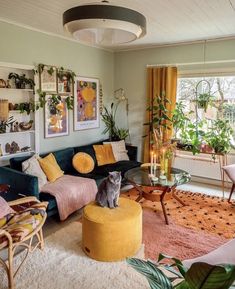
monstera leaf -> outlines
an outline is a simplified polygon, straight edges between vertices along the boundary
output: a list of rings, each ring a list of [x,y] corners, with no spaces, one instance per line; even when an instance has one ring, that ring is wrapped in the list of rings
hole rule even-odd
[[[131,259],[127,259],[127,263],[131,265],[135,270],[144,275],[147,279],[149,283],[151,289],[173,289],[170,279],[167,278],[161,270],[157,268],[157,266],[153,263],[149,261],[144,261],[139,259],[133,258],[129,258]]]
[[[198,262],[199,263],[194,263],[187,272],[185,276],[185,279],[188,284],[190,289],[227,289],[231,286],[235,279],[235,266],[233,265],[226,264],[222,265],[210,265],[206,263]]]

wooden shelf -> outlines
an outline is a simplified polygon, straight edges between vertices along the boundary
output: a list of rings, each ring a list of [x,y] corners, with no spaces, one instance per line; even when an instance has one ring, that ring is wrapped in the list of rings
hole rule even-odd
[[[12,154],[5,154],[1,156],[0,155],[0,160],[9,159],[10,157],[21,156],[34,153],[36,152],[34,150],[30,150],[30,151],[23,152],[19,152]]]
[[[0,88],[0,90],[4,90],[7,91],[5,90],[10,91],[19,91],[30,92],[34,92],[34,90],[32,89],[24,89],[10,88]]]
[[[7,136],[17,134],[22,134],[35,133],[35,130],[29,130],[25,131],[13,132],[1,133],[0,136]]]

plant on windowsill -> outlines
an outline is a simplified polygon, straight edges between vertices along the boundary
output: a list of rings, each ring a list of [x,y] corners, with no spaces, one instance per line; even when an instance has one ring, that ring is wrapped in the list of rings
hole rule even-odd
[[[213,149],[215,153],[226,154],[233,148],[233,130],[231,126],[227,120],[222,120],[218,119],[218,120],[213,121],[211,126],[208,131],[205,135],[205,140],[208,145]]]
[[[151,289],[204,289],[202,288],[211,289],[228,289],[233,283],[235,279],[235,266],[230,264],[212,265],[205,263],[200,262],[192,264],[192,266],[188,269],[184,267],[182,262],[178,259],[167,256],[160,254],[157,262],[147,261],[134,258],[127,259],[127,263],[133,267],[136,271],[140,273],[146,277]],[[171,260],[171,264],[167,265],[160,262],[165,259]],[[160,269],[160,268],[164,268],[164,272]],[[169,271],[169,275],[167,274]]]

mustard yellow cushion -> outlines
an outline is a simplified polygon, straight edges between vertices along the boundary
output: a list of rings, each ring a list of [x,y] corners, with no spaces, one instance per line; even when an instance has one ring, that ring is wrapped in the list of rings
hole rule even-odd
[[[42,169],[47,177],[47,179],[50,181],[48,182],[53,182],[60,177],[63,176],[64,173],[60,168],[53,154],[52,153],[47,156],[43,158],[39,158],[38,160]]]
[[[103,165],[115,163],[116,161],[113,153],[111,144],[105,144],[103,145],[93,145],[93,147],[95,151],[96,157],[98,164],[98,166],[102,166]]]
[[[116,209],[103,208],[99,206],[94,202],[92,202],[85,207],[83,212],[82,241],[82,247],[84,251],[89,257],[99,261],[116,261],[125,259],[125,258],[133,256],[140,248],[142,241],[142,209],[139,203],[125,198],[119,198],[119,207],[115,208]]]
[[[85,174],[90,173],[94,168],[94,161],[92,157],[88,154],[86,153],[80,152],[76,154],[75,154],[72,160],[73,167],[80,173]]]

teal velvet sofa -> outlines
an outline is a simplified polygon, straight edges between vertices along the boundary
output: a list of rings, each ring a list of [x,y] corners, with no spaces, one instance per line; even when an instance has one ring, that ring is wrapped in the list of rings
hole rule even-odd
[[[120,161],[114,164],[98,166],[93,147],[94,144],[102,144],[103,140],[98,142],[78,147],[71,147],[55,151],[52,152],[54,155],[59,165],[64,172],[66,174],[94,179],[98,185],[107,176],[110,171],[121,171],[123,177],[127,170],[140,166],[141,162],[137,162],[137,147],[129,145],[126,146],[130,160],[128,161]],[[54,197],[47,193],[39,192],[38,185],[38,178],[34,176],[26,174],[22,172],[22,162],[30,157],[12,157],[10,160],[10,167],[0,167],[0,183],[9,184],[10,186],[10,192],[2,196],[8,201],[14,199],[18,198],[22,195],[27,196],[35,196],[41,201],[45,201],[49,202],[47,212],[49,217],[50,216],[58,213],[56,201]],[[72,157],[78,152],[86,152],[94,159],[95,165],[94,170],[88,174],[80,174],[72,167]],[[42,158],[51,152],[41,155]]]

